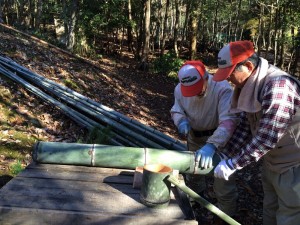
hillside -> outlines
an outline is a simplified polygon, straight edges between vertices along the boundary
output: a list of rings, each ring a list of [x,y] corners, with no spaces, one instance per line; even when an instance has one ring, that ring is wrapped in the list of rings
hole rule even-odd
[[[147,73],[136,70],[136,62],[130,53],[119,55],[113,57],[103,56],[100,60],[89,63],[58,50],[46,44],[35,41],[29,38],[15,33],[2,30],[0,34],[0,53],[12,59],[21,65],[60,84],[65,85],[90,98],[144,124],[155,128],[177,139],[177,131],[171,120],[169,111],[173,103],[173,91],[176,84],[172,79],[157,74]],[[29,164],[31,160],[30,153],[33,143],[39,140],[52,141],[76,142],[86,137],[86,131],[78,126],[75,122],[68,118],[55,108],[46,103],[41,101],[18,85],[0,75],[0,104],[1,110],[0,115],[1,127],[0,142],[2,146],[0,150],[0,176],[2,185],[11,178],[9,171],[19,158],[23,167]],[[239,203],[240,214],[237,220],[243,224],[256,225],[261,224],[262,192],[260,182],[259,166],[255,165],[240,171],[238,179],[240,196]],[[204,224],[212,224],[212,215],[196,205],[195,210],[197,214],[202,216],[206,215],[208,219]],[[207,178],[210,185],[206,195],[211,202],[215,203],[212,191],[212,178]]]

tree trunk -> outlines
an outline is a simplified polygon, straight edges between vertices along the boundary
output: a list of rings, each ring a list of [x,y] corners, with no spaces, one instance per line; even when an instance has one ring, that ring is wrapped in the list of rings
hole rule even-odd
[[[190,8],[191,0],[189,1],[187,1],[186,6],[186,12],[184,24],[182,36],[181,47],[184,45],[182,44],[187,40],[188,32],[189,34],[188,23],[190,15]]]
[[[0,23],[3,23],[4,22],[3,17],[3,4],[0,0]]]
[[[21,0],[15,4],[17,4],[17,23],[19,26],[24,24],[24,15],[25,7],[24,9],[25,4],[23,0]]]
[[[78,8],[79,0],[72,0],[72,1],[69,7],[67,5],[65,0],[63,1],[64,11],[64,19],[65,35],[66,47],[69,51],[73,51],[75,44],[75,30],[77,19]]]
[[[277,65],[277,59],[278,47],[279,31],[278,33],[280,21],[279,21],[280,16],[280,12],[278,6],[278,4],[279,0],[276,0],[276,4],[275,19],[274,38],[275,38],[274,43],[274,65]]]
[[[179,0],[175,0],[175,16],[174,33],[174,50],[177,58],[179,55],[177,43],[178,39],[178,35],[179,21],[180,17],[179,4]]]
[[[141,4],[141,8],[143,8],[143,10],[140,10],[140,14],[138,24],[139,22],[138,26],[136,26],[137,39],[136,44],[136,51],[134,55],[135,55],[135,59],[139,60],[141,59],[142,51],[142,47],[144,39],[145,34],[144,30],[145,28],[144,24],[145,20],[145,5],[144,1],[140,1]]]
[[[263,4],[259,4],[260,10],[259,22],[258,29],[258,33],[256,43],[256,45],[258,49],[257,52],[259,56],[261,52],[262,42],[262,36],[263,24],[264,8]]]
[[[161,33],[163,32],[161,32],[163,28],[162,27],[163,10],[162,9],[162,0],[159,0],[158,2],[159,6],[158,4],[157,18],[156,29],[155,33],[156,32],[154,44],[154,50],[155,48],[157,49],[161,49],[161,42],[162,38]]]
[[[164,17],[163,33],[163,36],[161,44],[161,52],[160,54],[161,56],[164,55],[165,48],[165,44],[166,40],[168,27],[167,25],[169,13],[170,0],[166,0],[165,16]]]
[[[241,6],[241,1],[243,0],[239,0],[239,2],[236,10],[235,25],[233,33],[234,37],[234,41],[237,41],[237,32],[239,21]]]
[[[215,13],[214,14],[213,25],[212,29],[214,30],[212,30],[213,36],[213,45],[216,46],[216,41],[217,43],[216,36],[217,32],[218,16],[219,4],[219,0],[217,0],[216,3]]]
[[[145,0],[145,10],[144,29],[144,37],[143,46],[142,57],[141,62],[139,66],[139,69],[143,71],[148,71],[149,68],[148,63],[149,52],[150,44],[150,22],[151,10],[150,12],[151,6],[151,0]]]
[[[296,50],[294,63],[293,67],[292,74],[296,76],[296,74],[299,80],[300,70],[298,70],[298,75],[297,72],[297,68],[299,68],[298,63],[299,63],[300,53],[300,25],[298,28],[298,32],[296,37],[295,40],[295,48]]]
[[[129,23],[127,27],[127,35],[128,51],[131,52],[132,52],[133,49],[132,48],[133,37],[132,32],[132,13],[131,4],[131,0],[128,0],[128,21]]]
[[[232,22],[233,18],[232,20],[233,15],[231,14],[229,14],[229,17],[227,29],[227,33],[226,42],[230,42],[231,40],[231,36],[232,30],[231,32],[232,26]],[[231,11],[233,9],[233,5],[232,0],[230,0],[230,7]]]
[[[39,29],[41,21],[41,19],[43,8],[43,4],[42,0],[37,0],[36,10],[35,23],[35,28],[38,29]]]
[[[270,44],[272,39],[270,38],[272,37],[271,24],[273,24],[273,16],[274,10],[273,3],[272,3],[270,8],[269,19],[269,24],[267,30],[268,35],[269,33],[268,38],[268,40],[266,44],[266,59],[269,60],[268,54],[269,56],[269,50]]]
[[[282,69],[283,69],[284,63],[285,46],[285,39],[286,23],[286,6],[284,5],[282,5],[281,9],[282,9],[281,13],[282,17],[281,26],[281,35],[280,50],[278,64],[276,65]]]
[[[192,6],[191,9],[193,9],[190,16],[190,30],[191,28],[190,35],[190,60],[194,60],[196,58],[197,48],[197,43],[198,25],[199,17],[200,13],[198,9],[199,5],[200,5],[198,1],[194,0],[193,0],[191,6]]]

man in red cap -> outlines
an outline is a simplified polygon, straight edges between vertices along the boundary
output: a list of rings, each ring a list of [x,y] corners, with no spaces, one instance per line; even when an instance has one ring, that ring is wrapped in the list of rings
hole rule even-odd
[[[240,113],[241,117],[241,121],[222,152],[231,158],[222,161],[217,165],[214,171],[214,177],[227,180],[233,174],[251,163],[255,163],[263,157],[262,180],[264,193],[263,210],[263,225],[269,225],[273,224],[282,225],[298,225],[300,220],[300,105],[300,81],[276,67],[268,63],[266,59],[257,56],[254,50],[253,43],[249,41],[238,41],[230,43],[221,49],[218,55],[218,70],[214,76],[213,80],[222,82],[227,79],[231,81],[235,86],[231,107],[231,112]]]
[[[222,82],[216,82],[212,80],[213,76],[206,71],[205,67],[201,61],[187,61],[180,69],[178,73],[179,82],[174,91],[174,95],[175,99],[173,107],[171,109],[171,115],[175,125],[178,127],[179,134],[187,138],[187,142],[188,150],[195,152],[196,165],[205,169],[212,166],[212,157],[219,147],[224,147],[231,136],[236,126],[237,120],[235,115],[229,113],[230,103],[233,91],[231,86],[226,80]],[[226,182],[218,178],[214,183],[214,188],[219,204],[220,209],[231,216],[235,215],[236,209],[237,192],[234,178]],[[205,181],[205,177],[200,175],[187,175],[186,180],[189,187],[199,194],[202,194],[206,187]],[[222,198],[224,193],[229,194],[231,198]]]

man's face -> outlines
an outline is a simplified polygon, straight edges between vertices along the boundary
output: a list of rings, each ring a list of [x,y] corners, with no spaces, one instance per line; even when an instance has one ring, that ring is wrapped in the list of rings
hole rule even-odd
[[[237,68],[235,68],[233,72],[232,71],[231,75],[226,79],[231,82],[236,86],[239,88],[242,88],[245,84],[247,80],[252,73],[253,71],[252,67],[252,63],[248,62],[244,63],[246,64],[241,65]]]

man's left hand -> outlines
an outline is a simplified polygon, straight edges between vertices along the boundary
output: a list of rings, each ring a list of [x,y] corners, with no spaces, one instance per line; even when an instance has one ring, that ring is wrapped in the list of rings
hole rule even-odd
[[[214,176],[217,178],[228,180],[229,180],[229,176],[233,174],[236,170],[233,166],[231,158],[227,160],[223,160],[218,164],[214,170]]]

